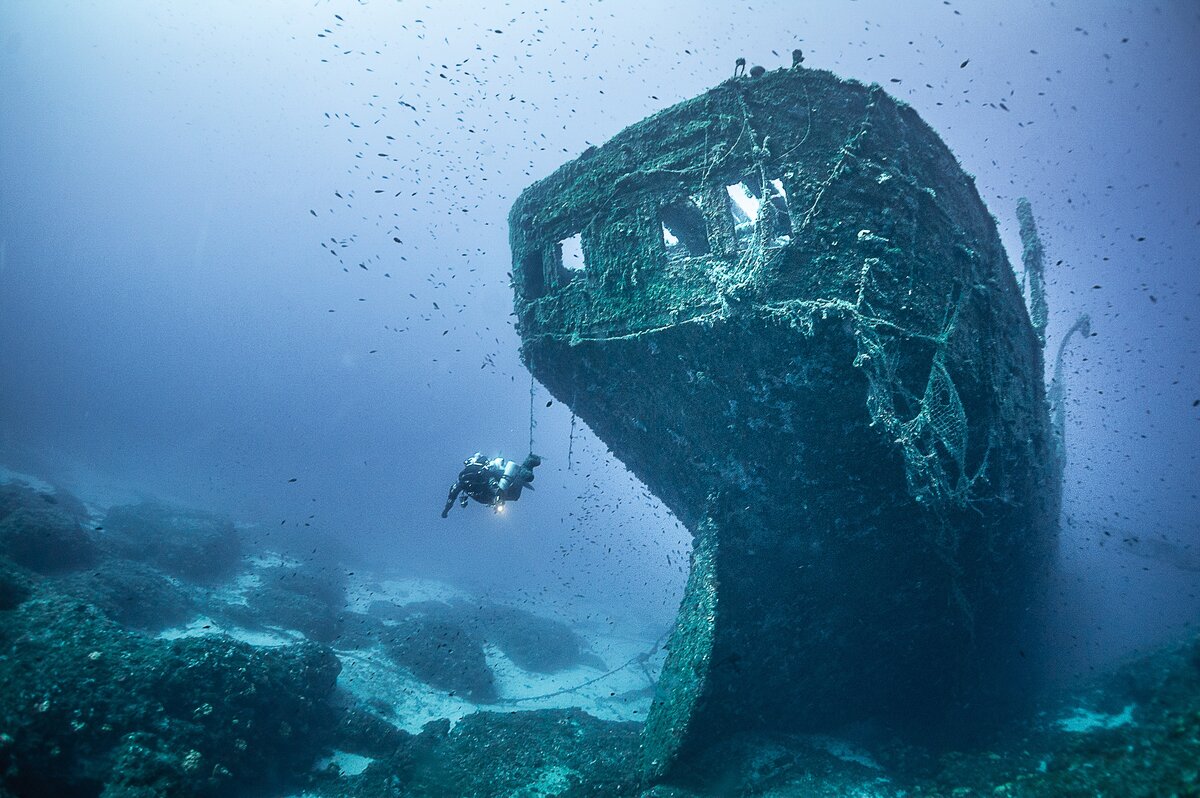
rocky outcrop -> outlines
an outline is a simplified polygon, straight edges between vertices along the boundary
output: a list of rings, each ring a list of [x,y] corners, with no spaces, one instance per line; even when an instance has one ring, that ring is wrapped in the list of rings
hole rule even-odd
[[[307,564],[300,566],[280,566],[262,569],[257,572],[259,584],[247,591],[245,607],[230,607],[226,613],[242,622],[256,623],[301,631],[308,639],[327,644],[343,645],[342,639],[347,627],[348,614],[346,610],[345,577],[336,566]]]
[[[69,572],[90,566],[97,560],[98,553],[94,537],[80,524],[84,519],[70,509],[77,502],[63,502],[57,494],[41,492],[19,482],[8,482],[0,486],[0,555],[34,571],[45,574]]]
[[[553,395],[570,407],[694,534],[692,569],[645,737],[646,771],[656,779],[732,731],[825,731],[868,718],[918,733],[956,728],[950,721],[977,713],[1025,690],[1022,668],[1031,659],[1041,583],[1053,550],[1059,498],[1042,381],[1042,352],[991,216],[951,152],[913,111],[881,91],[819,71],[794,69],[729,82],[638,123],[524,191],[510,213],[515,302],[524,362]]]
[[[572,628],[562,622],[518,608],[485,601],[469,601],[455,599],[448,601],[430,601],[399,605],[382,601],[374,602],[367,610],[373,617],[402,626],[415,617],[435,619],[444,624],[465,630],[474,645],[493,644],[519,667],[530,672],[549,674],[582,665],[604,668],[604,662],[587,650],[585,642]]]
[[[371,765],[357,780],[330,785],[322,791],[324,795],[355,796],[397,795],[426,796],[529,796],[636,795],[638,784],[637,773],[628,765],[636,754],[639,738],[639,724],[603,722],[579,710],[543,710],[511,713],[479,712],[466,717],[451,728],[449,721],[430,722],[420,734],[408,740],[390,756]]]
[[[186,568],[179,561],[189,551],[229,558],[224,522],[195,523],[202,515],[163,508],[135,513],[146,524],[136,533],[124,525],[113,538],[83,530],[77,503],[15,483],[0,484],[0,521],[6,534],[0,547],[0,795],[55,795],[120,797],[237,795],[302,787],[308,781],[314,759],[334,747],[386,756],[408,736],[334,691],[340,663],[332,651],[314,643],[263,649],[220,635],[166,641],[145,635],[205,614],[220,615],[223,603],[212,596],[216,573],[232,574],[227,560],[215,570]],[[168,534],[201,530],[195,546],[167,546],[148,553],[131,545],[134,534]],[[167,575],[165,568],[203,582],[196,584]]]
[[[0,780],[16,794],[133,796],[230,794],[251,784],[269,784],[305,771],[328,738],[336,717],[328,701],[341,665],[329,650],[310,645],[265,650],[219,637],[164,641],[129,634],[88,604],[49,591],[5,612],[0,629],[0,730]]]
[[[498,697],[494,675],[487,664],[483,648],[483,640],[478,631],[435,612],[415,611],[408,616],[381,630],[380,637],[385,650],[390,658],[425,683],[477,703],[491,703]]]
[[[110,508],[103,521],[104,543],[115,551],[119,556],[148,563],[171,575],[192,582],[204,584],[222,580],[237,570],[241,556],[241,545],[234,526],[228,519],[208,513],[150,502]]]
[[[56,581],[57,587],[65,593],[79,598],[97,607],[108,617],[127,627],[149,632],[153,632],[184,623],[197,615],[201,609],[191,592],[151,566],[139,562],[115,558],[105,558],[87,570],[71,574]]]

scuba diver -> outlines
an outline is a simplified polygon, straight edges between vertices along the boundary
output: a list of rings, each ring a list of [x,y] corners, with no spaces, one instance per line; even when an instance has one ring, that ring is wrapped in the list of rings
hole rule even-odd
[[[498,457],[489,461],[482,453],[477,452],[464,462],[464,466],[451,488],[442,515],[443,519],[447,517],[456,500],[465,508],[469,499],[488,505],[499,511],[505,502],[518,500],[523,488],[534,489],[530,483],[534,480],[533,469],[542,463],[540,456],[530,453],[522,463]]]

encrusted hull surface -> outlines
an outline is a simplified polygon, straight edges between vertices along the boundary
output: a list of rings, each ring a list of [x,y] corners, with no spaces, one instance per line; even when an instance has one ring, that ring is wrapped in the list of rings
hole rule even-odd
[[[732,80],[629,128],[522,193],[510,216],[517,312],[526,363],[694,533],[693,567],[644,739],[645,771],[658,778],[730,730],[820,731],[871,718],[911,724],[950,715],[987,700],[990,683],[1012,684],[1010,670],[1031,646],[1031,615],[1053,543],[1058,497],[1043,387],[1041,350],[991,217],[949,150],[913,111],[879,90],[810,70],[781,70],[756,79]],[[563,263],[563,244],[579,233],[584,267]]]

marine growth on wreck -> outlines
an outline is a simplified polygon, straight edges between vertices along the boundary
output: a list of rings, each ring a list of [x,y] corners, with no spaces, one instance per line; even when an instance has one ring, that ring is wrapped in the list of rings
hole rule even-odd
[[[126,4],[69,2],[0,4],[0,287],[0,798],[883,798],[1200,796],[1200,374],[1194,367],[1200,305],[1197,130],[1200,13],[1181,4],[852,3],[492,3]]]
[[[969,713],[1007,700],[996,685],[1019,691],[1025,650],[1032,650],[1040,584],[1053,548],[1059,497],[1042,376],[1042,348],[990,214],[953,155],[914,111],[881,91],[822,71],[794,68],[726,82],[636,124],[525,190],[510,212],[515,302],[524,361],[693,532],[691,572],[643,741],[644,771],[656,779],[733,731],[825,731],[870,717],[918,731],[936,719],[944,730]]]

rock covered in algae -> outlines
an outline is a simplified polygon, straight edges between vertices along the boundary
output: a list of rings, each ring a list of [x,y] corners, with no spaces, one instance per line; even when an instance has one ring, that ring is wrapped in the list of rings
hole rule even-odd
[[[912,784],[906,795],[927,798],[962,795],[1053,796],[1076,795],[1175,796],[1200,795],[1200,637],[1192,637],[1128,661],[1082,685],[1051,695],[1041,702],[1040,711],[994,736],[987,747],[943,755],[934,774]]]
[[[230,795],[252,786],[270,785],[305,772],[331,733],[338,715],[328,702],[341,666],[331,651],[311,644],[264,650],[226,638],[155,640],[129,633],[85,603],[44,589],[2,613],[0,630],[0,786],[18,795],[101,795],[109,796]]]
[[[240,542],[232,522],[220,516],[202,511],[185,509],[152,502],[110,508],[103,521],[106,542],[121,556],[146,562],[172,575],[189,582],[204,583],[219,581],[235,571],[241,558]]]
[[[11,558],[13,562],[40,573],[67,573],[91,566],[97,560],[98,552],[94,539],[81,525],[81,518],[66,495],[41,492],[19,482],[0,483],[0,556]]]
[[[646,772],[658,778],[732,730],[821,731],[869,718],[926,730],[998,698],[995,685],[1011,686],[1028,650],[1041,581],[1053,544],[1060,488],[1053,472],[1039,345],[993,220],[954,156],[915,112],[875,87],[840,80],[828,72],[795,69],[731,81],[636,124],[524,191],[510,213],[515,303],[524,360],[541,383],[570,407],[694,534],[693,567],[643,743]]]
[[[117,558],[105,558],[87,570],[74,573],[57,580],[56,587],[66,594],[81,598],[98,608],[108,617],[129,628],[153,632],[187,622],[199,612],[197,602],[187,591],[161,572],[146,564]]]
[[[387,758],[373,763],[359,779],[329,794],[343,796],[512,796],[547,797],[637,795],[637,768],[632,767],[639,741],[639,723],[601,721],[578,709],[525,711],[509,713],[479,712],[466,716],[451,728],[449,720],[431,722],[417,735]]]
[[[894,741],[878,740],[867,750],[849,741],[814,735],[757,735],[731,738],[691,773],[687,784],[655,787],[643,793],[642,798],[714,798],[727,795],[902,798],[963,798],[973,796],[1008,796],[1012,798],[1058,798],[1062,796],[1191,796],[1200,793],[1200,771],[1196,754],[1200,747],[1200,638],[1192,638],[1127,662],[1111,672],[1040,700],[1037,711],[993,729],[986,743],[937,752]]]

